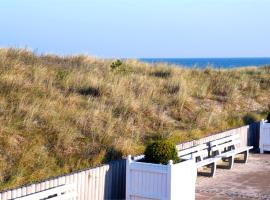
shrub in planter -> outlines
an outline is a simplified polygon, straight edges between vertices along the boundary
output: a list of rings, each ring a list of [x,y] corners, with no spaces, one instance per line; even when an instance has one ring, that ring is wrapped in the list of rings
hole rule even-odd
[[[180,160],[178,156],[177,155],[177,150],[175,144],[167,140],[160,140],[151,143],[147,146],[144,153],[145,157],[144,161],[147,162],[151,163],[164,164],[168,164],[169,160],[171,160],[175,163],[179,162]]]

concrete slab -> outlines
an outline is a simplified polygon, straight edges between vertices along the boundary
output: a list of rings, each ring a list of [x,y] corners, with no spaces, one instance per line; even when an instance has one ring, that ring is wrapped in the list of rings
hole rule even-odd
[[[198,176],[196,186],[196,199],[199,200],[246,200],[250,199],[263,200],[270,200],[270,154],[251,154],[249,160],[247,164],[235,163],[235,164],[232,170],[218,168],[215,178],[211,178],[200,176]]]

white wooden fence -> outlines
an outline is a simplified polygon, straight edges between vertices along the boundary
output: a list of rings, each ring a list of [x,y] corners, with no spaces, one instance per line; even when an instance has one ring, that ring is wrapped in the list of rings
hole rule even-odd
[[[270,151],[270,122],[268,122],[264,120],[263,119],[260,123],[260,153],[264,153],[264,151]]]
[[[78,200],[90,200],[113,199],[125,199],[126,164],[125,160],[120,160],[95,168],[77,172],[59,177],[53,178],[45,181],[24,186],[18,188],[0,192],[0,200],[9,200],[49,189],[58,186],[65,184],[75,184],[75,190],[78,196],[77,197]],[[251,145],[259,148],[259,128],[258,123],[251,126],[245,126],[220,133],[203,138],[202,139],[184,143],[177,145],[178,150],[188,148],[198,144],[206,143],[216,139],[222,138],[222,137],[235,134],[239,134],[241,138],[241,146]]]
[[[50,189],[34,193],[26,196],[15,198],[15,200],[44,200],[48,199],[53,200],[76,200],[77,196],[77,193],[73,190],[75,190],[75,188],[74,184],[66,184],[64,185],[58,186]]]
[[[24,196],[49,189],[57,186],[71,184],[75,185],[75,191],[77,195],[76,199],[81,200],[92,200],[115,199],[125,199],[125,160],[119,160],[106,165],[92,169],[77,172],[48,180],[38,183],[33,184],[10,190],[0,193],[0,200],[9,200]]]

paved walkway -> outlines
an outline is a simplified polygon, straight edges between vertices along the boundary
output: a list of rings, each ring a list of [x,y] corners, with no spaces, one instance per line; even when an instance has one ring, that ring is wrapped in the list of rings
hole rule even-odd
[[[249,160],[247,164],[235,163],[235,164],[232,170],[218,168],[215,178],[209,178],[202,176],[198,176],[196,186],[196,200],[255,200],[270,200],[270,154],[251,154]]]

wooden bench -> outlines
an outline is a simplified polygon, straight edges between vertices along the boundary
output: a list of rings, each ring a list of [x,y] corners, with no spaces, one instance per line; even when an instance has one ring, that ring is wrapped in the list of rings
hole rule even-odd
[[[22,197],[14,198],[14,200],[48,200],[46,199],[53,200],[75,200],[77,196],[76,191],[75,193],[75,188],[73,184],[66,184],[68,185],[63,185],[52,188],[42,191],[27,195]]]
[[[249,150],[253,148],[254,147],[250,146],[239,147],[240,142],[238,133],[237,135],[228,136],[214,141],[210,142],[210,146],[211,156],[213,157],[220,158],[224,161],[228,159],[229,164],[228,167],[230,169],[233,167],[235,155],[240,154],[244,154],[244,158],[243,163],[246,163],[248,159],[249,151]]]
[[[217,157],[209,157],[209,148],[207,144],[201,144],[201,145],[178,151],[178,156],[182,159],[195,159],[196,163],[197,169],[204,166],[207,166],[211,168],[210,175],[211,176],[213,177],[215,175],[216,171],[216,164],[218,160],[221,160],[221,158]]]

